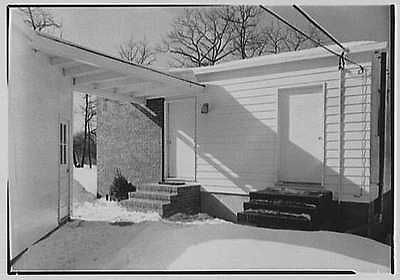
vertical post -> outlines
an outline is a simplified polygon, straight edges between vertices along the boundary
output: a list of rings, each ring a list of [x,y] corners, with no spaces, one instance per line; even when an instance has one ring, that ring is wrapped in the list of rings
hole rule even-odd
[[[342,198],[343,187],[344,165],[344,112],[345,84],[345,69],[341,69],[343,70],[340,70],[340,83],[339,106],[339,169],[338,192],[338,204],[340,205]]]
[[[379,52],[375,51],[372,58],[371,81],[371,100],[370,109],[371,113],[370,120],[370,172],[369,195],[368,218],[368,224],[367,235],[370,236],[372,235],[372,226],[374,222],[375,208],[374,202],[375,196],[372,194],[375,194],[375,188],[379,183],[379,136],[378,119],[380,103],[378,91],[379,91],[380,83],[379,76],[380,78],[379,56]]]
[[[326,139],[326,113],[327,93],[327,84],[328,83],[324,82],[323,87],[323,96],[324,100],[323,107],[323,112],[324,116],[323,121],[323,159],[322,178],[322,187],[325,187],[326,171],[326,148],[327,144]]]
[[[195,167],[194,174],[194,181],[197,182],[197,163],[198,153],[197,142],[198,124],[198,99],[196,95],[194,99],[195,111],[194,109],[195,118],[194,137],[194,148],[195,158],[194,169]]]
[[[345,82],[345,70],[344,68],[340,70],[339,89],[339,135],[338,139],[339,151],[339,169],[338,188],[337,193],[338,201],[337,218],[338,226],[342,229],[342,204],[341,206],[342,198],[343,186],[344,164],[344,114]]]
[[[165,180],[165,100],[164,98],[160,98],[160,102],[159,107],[160,110],[159,115],[160,113],[159,118],[161,118],[160,124],[161,128],[161,182],[164,182]]]
[[[378,195],[379,201],[379,222],[382,223],[383,209],[383,196],[385,165],[385,140],[386,108],[386,94],[387,96],[386,89],[386,52],[381,52],[380,57],[381,58],[380,65],[380,81],[379,96],[380,100],[379,115],[378,123],[379,145],[379,197]]]
[[[169,176],[169,149],[170,145],[169,142],[169,132],[170,134],[169,127],[169,105],[170,103],[166,101],[167,102],[164,102],[164,141],[165,145],[163,158],[164,164],[164,172],[163,183]]]

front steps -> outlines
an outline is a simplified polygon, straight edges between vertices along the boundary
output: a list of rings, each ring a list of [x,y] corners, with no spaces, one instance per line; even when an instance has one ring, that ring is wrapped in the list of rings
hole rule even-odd
[[[244,203],[244,211],[238,213],[237,216],[238,223],[263,227],[286,229],[311,230],[316,230],[321,228],[321,226],[329,216],[329,210],[332,199],[332,192],[324,190],[321,188],[311,188],[308,191],[306,184],[301,184],[297,189],[293,182],[291,186],[280,184],[272,188],[267,188],[263,190],[254,192],[250,192],[250,201]]]
[[[179,184],[147,183],[137,187],[136,192],[129,193],[129,199],[121,202],[123,206],[127,207],[128,210],[133,211],[142,211],[140,212],[153,211],[159,213],[161,217],[168,217],[177,213],[181,213],[194,214],[200,212],[200,185],[196,184]]]

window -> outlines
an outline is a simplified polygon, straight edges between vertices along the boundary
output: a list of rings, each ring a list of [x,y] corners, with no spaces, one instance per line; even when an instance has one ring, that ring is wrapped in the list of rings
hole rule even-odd
[[[67,164],[67,125],[62,123],[60,123],[60,132],[59,136],[60,142],[59,146],[60,148],[60,164]]]

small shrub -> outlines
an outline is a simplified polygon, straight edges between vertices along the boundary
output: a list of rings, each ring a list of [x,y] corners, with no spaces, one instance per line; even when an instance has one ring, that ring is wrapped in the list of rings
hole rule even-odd
[[[122,174],[120,170],[119,168],[115,169],[115,175],[113,181],[113,183],[110,188],[110,196],[111,200],[115,200],[119,201],[124,199],[128,199],[128,192],[132,192],[136,191],[136,187],[134,186],[129,182],[127,180]]]

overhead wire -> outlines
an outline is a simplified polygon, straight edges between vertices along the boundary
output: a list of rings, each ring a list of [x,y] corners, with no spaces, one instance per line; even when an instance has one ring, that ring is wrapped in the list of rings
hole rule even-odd
[[[302,15],[312,24],[322,32],[328,37],[341,48],[342,48],[343,51],[348,52],[349,52],[348,48],[344,47],[334,36],[323,27],[315,20],[308,14],[298,6],[297,5],[293,5],[294,10],[295,9]]]
[[[338,57],[339,57],[339,70],[342,70],[344,67],[344,62],[346,61],[360,67],[361,72],[364,72],[364,67],[346,56],[344,51],[340,54],[334,51],[326,46],[320,42],[316,40],[303,31],[298,28],[290,23],[285,19],[273,11],[267,8],[260,4],[260,8],[267,12],[291,28],[304,36],[317,45],[321,47],[330,53]]]

